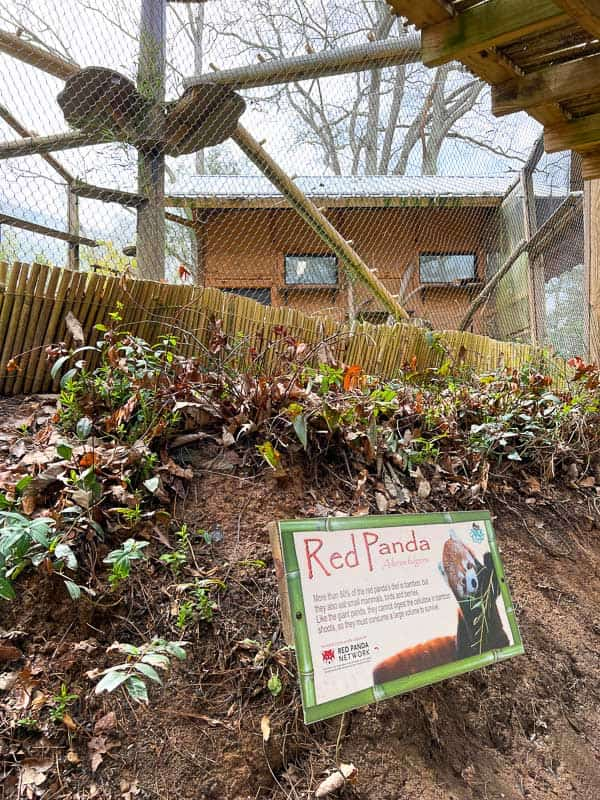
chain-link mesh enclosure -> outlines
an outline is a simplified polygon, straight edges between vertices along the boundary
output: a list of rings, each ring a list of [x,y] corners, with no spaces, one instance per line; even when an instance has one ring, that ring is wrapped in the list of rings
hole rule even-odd
[[[408,319],[425,328],[473,331],[497,338],[546,346],[563,355],[586,354],[588,341],[583,245],[582,178],[577,162],[567,153],[542,156],[539,124],[524,114],[493,118],[488,87],[458,62],[428,70],[419,61],[419,35],[378,0],[307,2],[277,0],[166,2],[159,0],[6,0],[1,11],[0,164],[0,260],[48,263],[76,269],[214,287],[273,307],[288,307],[341,322]]]

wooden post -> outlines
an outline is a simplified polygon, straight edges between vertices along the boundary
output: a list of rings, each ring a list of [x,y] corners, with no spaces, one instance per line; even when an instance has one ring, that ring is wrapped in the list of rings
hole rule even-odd
[[[209,212],[202,212],[194,211],[194,225],[193,229],[195,233],[196,246],[195,261],[195,270],[194,281],[196,286],[203,287],[206,285],[206,267],[207,245],[207,231],[206,226],[209,216]]]
[[[586,181],[584,188],[584,225],[585,247],[585,289],[587,298],[589,342],[589,357],[596,363],[600,363],[600,178]]]
[[[159,281],[165,277],[165,243],[166,239],[164,201],[165,160],[163,151],[158,148],[138,149],[138,192],[149,200],[137,209],[137,261],[140,277]],[[158,104],[164,100],[165,84],[166,0],[141,0],[140,42],[137,87],[142,96]],[[157,127],[156,139],[162,142],[164,131],[160,130],[164,125],[164,116],[160,107],[156,106],[148,123]]]
[[[543,256],[528,253],[528,290],[531,345],[536,346],[542,346],[545,341],[545,281]],[[521,173],[521,182],[523,194],[523,204],[525,239],[529,242],[537,230],[537,219],[532,175],[535,164],[525,168]]]
[[[73,192],[70,183],[67,186],[67,221],[69,234],[78,237],[80,228],[79,221],[79,197]],[[68,265],[69,269],[76,271],[80,269],[80,246],[78,241],[71,241],[68,246]]]
[[[233,140],[247,156],[285,197],[289,203],[340,260],[345,267],[353,276],[362,281],[390,314],[396,319],[402,321],[409,321],[409,315],[387,288],[336,229],[263,148],[239,123],[232,136]]]

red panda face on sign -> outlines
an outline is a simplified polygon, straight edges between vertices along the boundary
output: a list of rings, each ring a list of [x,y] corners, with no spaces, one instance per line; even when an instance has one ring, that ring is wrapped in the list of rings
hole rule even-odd
[[[472,550],[459,539],[454,531],[451,531],[449,539],[444,543],[442,561],[439,566],[441,573],[445,578],[456,599],[460,601],[477,594],[481,585],[477,574],[482,570],[482,565],[475,556]]]

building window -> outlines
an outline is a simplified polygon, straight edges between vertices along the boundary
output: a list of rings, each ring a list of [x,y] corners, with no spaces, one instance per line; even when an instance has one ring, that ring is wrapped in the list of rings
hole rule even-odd
[[[338,277],[338,268],[336,256],[306,255],[285,255],[285,284],[290,285],[337,285]]]
[[[419,258],[420,276],[420,284],[436,283],[449,284],[474,281],[476,277],[476,255],[472,253],[422,253]]]
[[[390,313],[387,311],[364,311],[357,314],[360,321],[368,322],[374,325],[379,325],[386,324],[390,317]]]
[[[221,291],[234,294],[254,300],[264,305],[271,305],[271,289],[267,288],[223,288]]]

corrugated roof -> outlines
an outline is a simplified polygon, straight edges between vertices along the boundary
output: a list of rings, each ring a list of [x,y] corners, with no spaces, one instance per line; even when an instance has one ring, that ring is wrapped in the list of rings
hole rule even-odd
[[[497,205],[501,200],[515,179],[510,176],[504,177],[392,176],[306,176],[295,178],[295,184],[312,199],[327,200],[329,205],[353,206],[460,205]],[[283,197],[264,176],[209,175],[189,177],[165,188],[172,205],[196,205],[206,207],[270,207],[282,204]]]

